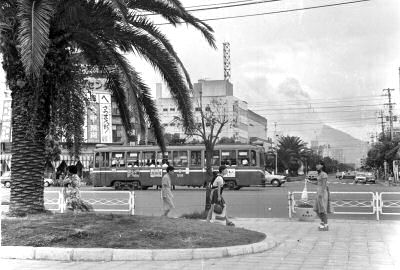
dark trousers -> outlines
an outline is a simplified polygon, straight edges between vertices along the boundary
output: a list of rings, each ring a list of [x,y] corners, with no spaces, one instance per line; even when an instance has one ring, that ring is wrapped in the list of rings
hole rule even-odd
[[[329,223],[328,222],[327,215],[326,213],[319,213],[318,215],[322,223],[323,222],[325,224]]]

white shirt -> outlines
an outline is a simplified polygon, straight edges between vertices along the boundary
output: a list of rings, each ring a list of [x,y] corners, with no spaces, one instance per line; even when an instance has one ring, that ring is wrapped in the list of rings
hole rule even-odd
[[[213,187],[218,187],[218,185],[223,186],[224,182],[223,177],[220,175],[218,175],[214,181],[213,183]]]

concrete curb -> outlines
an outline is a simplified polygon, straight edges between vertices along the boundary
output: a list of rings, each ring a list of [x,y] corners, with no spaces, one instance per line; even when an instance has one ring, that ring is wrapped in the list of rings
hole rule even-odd
[[[211,248],[185,249],[122,249],[100,248],[69,248],[47,247],[13,246],[0,246],[0,259],[15,259],[38,260],[65,261],[159,261],[205,259],[228,257],[242,255],[264,252],[277,246],[278,242],[271,238],[266,237],[263,241],[247,245]]]

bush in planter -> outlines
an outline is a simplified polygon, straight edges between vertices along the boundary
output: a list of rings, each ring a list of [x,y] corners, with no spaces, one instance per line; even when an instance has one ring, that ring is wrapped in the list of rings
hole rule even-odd
[[[313,209],[313,205],[310,204],[306,202],[301,202],[296,205],[296,214],[300,221],[311,221],[315,219],[316,214]]]
[[[313,205],[310,204],[306,202],[301,202],[297,204],[296,203],[296,207],[305,208],[313,208]]]

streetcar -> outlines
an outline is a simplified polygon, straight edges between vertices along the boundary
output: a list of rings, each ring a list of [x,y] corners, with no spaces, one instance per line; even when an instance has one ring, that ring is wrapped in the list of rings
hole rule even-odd
[[[166,151],[163,153],[158,146],[109,146],[103,145],[97,147],[94,151],[94,166],[91,173],[93,176],[93,185],[96,187],[104,186],[119,189],[125,188],[146,190],[151,187],[157,187],[161,185],[161,179],[166,170],[166,168],[169,164],[175,168],[175,176],[172,180],[172,185],[177,186],[202,187],[206,186],[208,177],[206,172],[205,149],[204,145],[189,145],[167,146]],[[228,174],[224,177],[226,185],[231,189],[239,189],[242,187],[265,185],[264,164],[264,148],[260,146],[244,144],[228,145],[216,145],[212,157],[212,167],[213,171],[218,171],[219,165],[225,165],[228,169]]]

